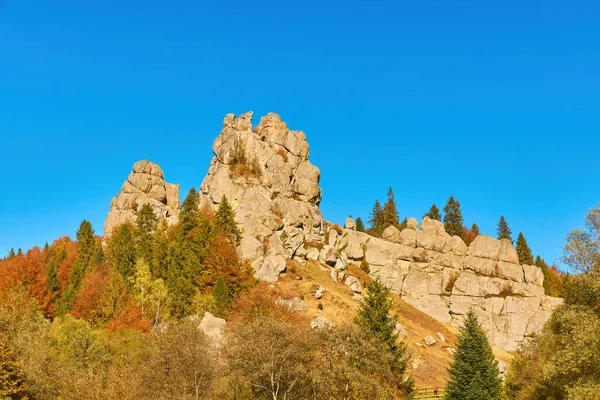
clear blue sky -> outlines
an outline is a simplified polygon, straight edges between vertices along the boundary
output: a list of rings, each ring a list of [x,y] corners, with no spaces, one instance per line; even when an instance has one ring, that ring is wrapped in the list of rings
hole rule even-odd
[[[477,222],[484,233],[494,234],[500,214],[506,217],[515,235],[523,230],[533,250],[551,261],[558,258],[566,232],[581,224],[587,210],[600,202],[600,4],[596,1],[310,1],[79,1],[0,0],[0,254],[6,254],[11,247],[27,249],[66,234],[73,235],[82,219],[89,219],[100,234],[110,203],[136,160],[149,159],[162,165],[168,181],[182,184],[183,196],[192,185],[198,188],[209,166],[212,145],[226,113],[254,110],[256,119],[270,111],[278,112],[292,129],[305,130],[311,147],[311,161],[322,169],[323,213],[328,220],[341,223],[349,213],[366,219],[376,197],[383,201],[388,185],[394,187],[401,216],[421,216],[433,202],[442,207],[451,192],[461,202],[466,224]]]

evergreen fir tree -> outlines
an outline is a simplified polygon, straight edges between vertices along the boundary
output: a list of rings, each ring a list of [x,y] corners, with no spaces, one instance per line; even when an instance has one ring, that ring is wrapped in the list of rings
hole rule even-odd
[[[478,236],[480,233],[480,231],[478,225],[475,223],[473,223],[471,228],[471,232],[474,237]]]
[[[167,278],[168,266],[170,262],[169,239],[166,232],[167,232],[168,226],[166,220],[163,220],[160,225],[155,231],[152,236],[152,256],[150,265],[153,278],[159,278],[166,280]]]
[[[509,227],[504,217],[505,216],[501,216],[499,221],[497,230],[498,238],[499,239],[508,238],[513,244],[513,240],[511,236],[512,232]]]
[[[182,205],[180,216],[180,222],[183,228],[184,232],[189,232],[198,226],[198,222],[200,213],[199,208],[199,194],[193,186],[188,193]]]
[[[239,242],[241,237],[241,232],[235,220],[235,213],[233,209],[229,203],[225,195],[223,195],[221,202],[215,214],[215,225],[216,229],[222,232],[229,238],[230,242],[236,245],[240,243]]]
[[[7,259],[11,259],[15,257],[16,255],[14,249],[15,248],[11,248],[9,251],[8,256],[7,254]]]
[[[213,297],[215,305],[215,315],[218,317],[223,317],[225,312],[231,304],[232,298],[231,294],[227,287],[226,283],[222,277],[218,277],[216,281],[215,285],[213,289]]]
[[[110,255],[109,260],[113,268],[117,271],[129,282],[135,273],[136,253],[135,241],[133,232],[129,224],[122,224],[116,231],[114,235],[109,242],[109,247]]]
[[[432,219],[440,221],[442,220],[442,216],[438,208],[435,204],[433,204],[428,212],[423,215],[423,218],[427,217],[426,216]]]
[[[136,226],[137,230],[136,234],[137,250],[138,255],[143,259],[147,261],[152,260],[152,252],[153,232],[157,229],[158,221],[157,217],[154,213],[152,205],[146,203],[136,212]]]
[[[357,217],[356,222],[355,220],[356,226],[356,231],[361,232],[365,232],[365,228],[363,220],[362,221],[361,217]]]
[[[378,200],[376,200],[371,213],[369,221],[370,227],[373,232],[379,235],[382,233],[384,229],[383,225],[384,221],[383,216],[383,209],[380,204]]]
[[[407,218],[404,218],[403,220],[398,227],[398,228],[401,232],[402,230],[407,228]]]
[[[405,356],[406,347],[402,344],[397,344],[398,334],[395,329],[397,321],[395,317],[390,316],[390,313],[393,301],[390,295],[390,290],[377,277],[376,280],[367,287],[367,292],[359,310],[355,321],[359,326],[375,335],[378,339],[382,341],[394,356],[395,362],[394,369],[397,374],[406,378],[401,389],[407,393],[412,392],[414,383],[407,370],[409,358]]]
[[[517,241],[516,248],[520,264],[533,265],[534,261],[532,253],[523,234],[519,233]]]
[[[397,229],[399,226],[399,216],[395,200],[393,190],[389,186],[387,194],[387,200],[383,207],[382,228],[384,229],[390,226],[395,226]]]
[[[545,262],[545,261],[542,257],[538,255],[535,260],[535,265],[542,270],[542,271],[544,278],[543,284],[544,290],[546,295],[552,296],[556,294],[552,293],[549,277],[548,266]]]
[[[25,400],[30,398],[28,395],[25,381],[16,363],[14,354],[10,347],[5,343],[0,343],[0,399],[13,400]]]
[[[464,323],[458,335],[458,344],[454,355],[455,359],[448,371],[450,377],[446,389],[445,400],[499,400],[501,396],[501,383],[497,362],[483,330],[480,326],[475,315],[471,309],[467,315]]]
[[[58,292],[58,282],[57,275],[58,269],[56,257],[56,252],[54,247],[48,247],[45,251],[45,261],[48,267],[47,274],[47,283],[50,294],[51,293],[54,295]]]
[[[445,231],[452,236],[457,235],[461,237],[463,236],[463,218],[459,200],[458,202],[451,194],[444,208],[444,217],[443,219],[444,223]]]

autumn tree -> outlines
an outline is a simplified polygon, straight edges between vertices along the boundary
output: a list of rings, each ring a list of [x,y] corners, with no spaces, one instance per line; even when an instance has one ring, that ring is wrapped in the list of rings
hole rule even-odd
[[[439,209],[438,208],[435,204],[433,204],[428,212],[423,215],[423,218],[428,217],[432,219],[440,221],[442,220],[442,216]]]
[[[0,341],[0,399],[13,400],[26,400],[30,398],[28,394],[26,383],[22,373],[16,362],[14,353],[9,344],[4,341]]]
[[[497,233],[498,239],[502,239],[504,238],[509,239],[513,244],[513,240],[511,236],[512,232],[508,225],[504,217],[505,216],[501,216],[497,227]]]
[[[235,220],[235,213],[228,201],[224,194],[215,215],[214,222],[217,230],[225,234],[226,237],[229,238],[230,242],[236,245],[239,244],[241,237],[241,232]]]
[[[447,384],[444,400],[501,400],[501,383],[497,362],[483,330],[472,310],[470,310],[458,335],[458,344],[454,356],[454,360],[448,371],[450,378]]]
[[[365,232],[365,228],[363,220],[362,221],[361,217],[357,217],[356,222],[355,220],[356,226],[356,231],[361,232]]]
[[[516,248],[520,264],[534,265],[533,255],[531,251],[523,234],[519,233],[517,241]]]
[[[446,232],[452,236],[455,235],[461,236],[463,233],[463,218],[460,203],[459,201],[455,200],[451,194],[444,208],[444,216],[443,220],[445,229]]]

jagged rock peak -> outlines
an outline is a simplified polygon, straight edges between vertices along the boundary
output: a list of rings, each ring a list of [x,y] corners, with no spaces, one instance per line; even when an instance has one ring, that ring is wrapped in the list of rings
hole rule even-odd
[[[141,160],[134,164],[132,171],[122,186],[120,193],[111,200],[110,209],[104,227],[104,235],[107,236],[111,234],[114,228],[126,222],[134,222],[137,208],[145,204],[150,204],[159,218],[165,218],[169,224],[177,223],[180,209],[179,190],[180,185],[168,183],[164,180],[164,174],[160,166],[147,160]]]
[[[256,271],[256,276],[264,280],[274,281],[286,269],[286,260],[303,255],[305,241],[324,241],[323,219],[318,206],[321,200],[320,170],[308,161],[309,147],[304,132],[290,130],[277,114],[271,113],[263,117],[258,125],[252,130],[252,111],[241,115],[227,114],[224,119],[222,131],[213,144],[214,155],[207,175],[201,185],[201,207],[217,207],[224,195],[236,210],[236,218],[243,230],[239,250],[242,256],[249,259]]]

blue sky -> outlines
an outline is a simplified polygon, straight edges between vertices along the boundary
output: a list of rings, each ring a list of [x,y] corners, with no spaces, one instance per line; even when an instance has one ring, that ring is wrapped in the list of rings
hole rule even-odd
[[[582,223],[586,211],[600,202],[600,5],[593,1],[299,1],[206,2],[190,1],[60,1],[0,0],[0,167],[2,182],[0,201],[0,254],[6,254],[10,247],[30,248],[65,234],[73,235],[82,219],[89,219],[100,234],[110,203],[136,160],[149,159],[161,165],[168,181],[181,184],[183,195],[193,186],[198,188],[209,166],[212,145],[226,113],[255,111],[255,122],[270,110],[279,113],[292,129],[305,130],[311,147],[311,161],[322,169],[323,215],[332,222],[342,222],[348,214],[367,218],[375,198],[383,200],[388,186],[393,186],[401,216],[421,216],[433,202],[442,207],[451,193],[461,202],[466,224],[477,222],[484,233],[494,234],[500,214],[505,216],[515,235],[522,230],[534,251],[550,261],[558,260],[565,234]]]

